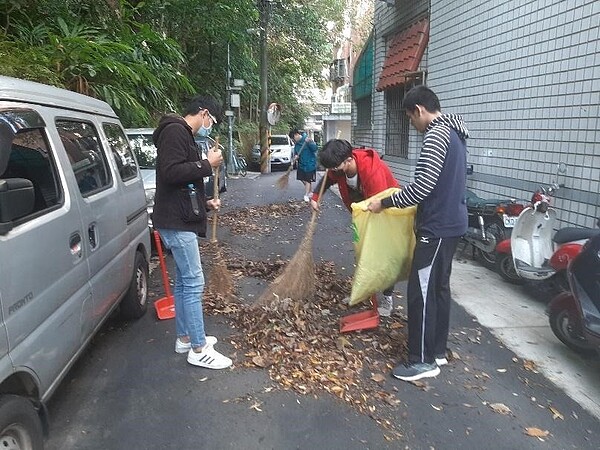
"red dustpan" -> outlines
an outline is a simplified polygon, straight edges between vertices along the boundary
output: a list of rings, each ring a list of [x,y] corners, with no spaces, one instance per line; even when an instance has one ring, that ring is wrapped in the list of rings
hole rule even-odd
[[[154,306],[158,317],[161,320],[171,319],[175,317],[175,312],[174,299],[170,289],[169,281],[162,249],[160,237],[158,231],[154,230],[154,238],[159,257],[163,283],[166,295],[166,296],[159,299],[154,302]]]
[[[343,333],[353,331],[376,328],[379,326],[380,318],[377,308],[377,301],[375,293],[371,298],[372,309],[367,311],[352,314],[341,318],[340,321],[340,332]]]

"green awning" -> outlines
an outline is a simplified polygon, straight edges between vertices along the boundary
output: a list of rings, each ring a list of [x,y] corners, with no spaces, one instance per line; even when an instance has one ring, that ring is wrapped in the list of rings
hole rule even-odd
[[[357,100],[372,94],[373,90],[373,67],[374,53],[373,38],[372,34],[367,41],[354,67],[352,93],[353,100]]]

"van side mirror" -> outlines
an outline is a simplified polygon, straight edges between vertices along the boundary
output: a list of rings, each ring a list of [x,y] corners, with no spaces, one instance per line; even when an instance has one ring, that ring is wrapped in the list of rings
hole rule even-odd
[[[33,185],[30,180],[21,178],[9,178],[7,179],[0,179],[0,234],[7,234],[13,227],[13,220],[23,217],[31,213],[34,208],[35,195]]]
[[[472,175],[474,172],[474,166],[472,164],[468,164],[470,165],[467,165],[467,169],[466,174],[468,175]]]

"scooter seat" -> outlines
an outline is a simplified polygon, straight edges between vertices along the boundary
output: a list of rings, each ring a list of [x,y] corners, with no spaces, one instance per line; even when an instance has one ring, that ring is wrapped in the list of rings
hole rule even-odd
[[[592,229],[572,227],[568,227],[559,229],[554,235],[553,240],[556,244],[562,244],[575,241],[582,240],[586,240],[591,238],[596,235],[600,234],[600,229]]]

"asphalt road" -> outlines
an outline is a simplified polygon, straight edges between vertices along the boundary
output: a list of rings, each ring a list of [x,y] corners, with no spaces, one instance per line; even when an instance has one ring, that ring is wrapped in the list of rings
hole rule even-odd
[[[438,376],[419,386],[387,377],[380,387],[398,398],[392,418],[403,437],[394,439],[374,420],[329,394],[305,395],[279,389],[264,369],[241,368],[242,354],[236,354],[228,338],[233,331],[225,317],[210,314],[205,317],[207,331],[219,338],[218,349],[232,357],[235,366],[230,370],[212,371],[188,365],[183,356],[174,353],[174,322],[157,320],[152,308],[140,321],[129,323],[109,321],[64,380],[49,404],[51,428],[47,449],[375,449],[398,448],[421,449],[489,448],[498,449],[585,449],[600,448],[597,435],[600,429],[599,421],[546,378],[509,349],[461,307],[455,304],[452,311],[449,345],[456,357]],[[348,214],[335,195],[327,194],[314,241],[314,259],[333,261],[340,272],[351,276],[354,260]],[[224,229],[219,237],[247,257],[256,260],[288,258],[295,253],[309,217],[308,210],[304,218],[291,218],[275,231],[235,235]],[[246,206],[286,202],[289,198],[302,199],[302,188],[292,171],[288,190],[276,190],[275,182],[281,173],[229,180],[229,192],[223,195],[224,213]],[[154,299],[163,296],[159,269],[152,272],[152,294]],[[249,298],[260,293],[261,285],[247,283],[241,293]],[[403,307],[404,284],[399,283],[396,287],[398,311]],[[540,439],[525,434],[527,429],[536,429],[546,435]],[[492,295],[485,285],[475,286],[484,298]]]

